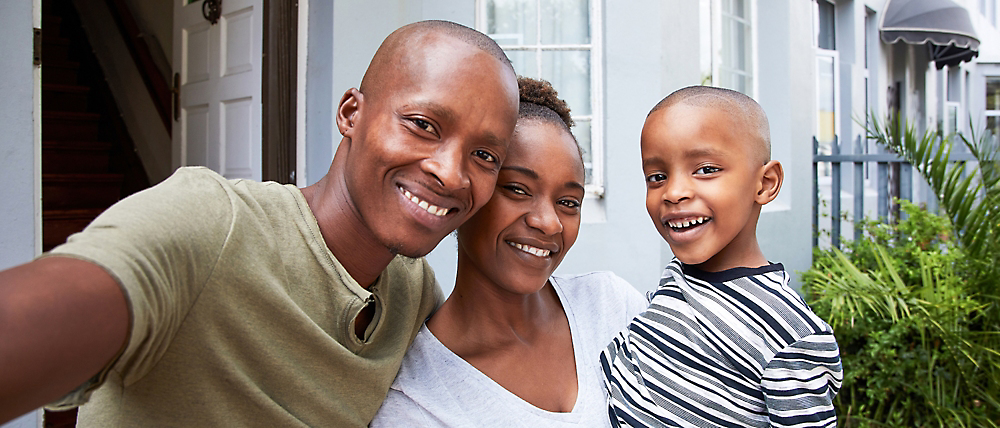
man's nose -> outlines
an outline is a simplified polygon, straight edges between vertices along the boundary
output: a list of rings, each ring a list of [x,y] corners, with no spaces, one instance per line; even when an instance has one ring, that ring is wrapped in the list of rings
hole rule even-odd
[[[435,151],[431,157],[422,162],[424,170],[435,177],[439,184],[444,188],[448,190],[456,190],[468,188],[470,185],[470,181],[466,170],[465,172],[467,157],[464,148],[459,144],[452,142],[445,142]]]

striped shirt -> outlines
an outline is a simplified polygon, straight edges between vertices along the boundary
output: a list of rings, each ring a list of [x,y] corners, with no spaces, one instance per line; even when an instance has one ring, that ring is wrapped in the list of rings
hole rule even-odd
[[[656,291],[651,295],[649,308],[633,320],[625,331],[619,333],[602,353],[600,359],[610,396],[609,415],[613,425],[628,426],[711,427],[723,426],[740,427],[836,427],[836,416],[832,402],[843,379],[839,349],[830,326],[814,314],[798,294],[787,285],[789,277],[780,263],[757,268],[737,268],[715,273],[704,272],[674,259],[666,268]]]

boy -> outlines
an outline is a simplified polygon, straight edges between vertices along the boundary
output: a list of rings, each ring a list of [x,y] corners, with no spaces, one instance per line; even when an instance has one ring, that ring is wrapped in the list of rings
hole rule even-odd
[[[661,236],[667,241],[676,257],[666,268],[647,309],[616,337],[600,357],[610,398],[609,415],[614,426],[836,426],[836,417],[832,401],[843,379],[838,347],[830,327],[816,316],[787,284],[789,277],[781,265],[768,262],[757,245],[756,226],[761,207],[776,198],[784,178],[781,163],[770,159],[769,127],[762,108],[747,96],[729,89],[695,86],[678,90],[657,104],[648,115],[641,134],[642,165],[647,187],[647,210]]]

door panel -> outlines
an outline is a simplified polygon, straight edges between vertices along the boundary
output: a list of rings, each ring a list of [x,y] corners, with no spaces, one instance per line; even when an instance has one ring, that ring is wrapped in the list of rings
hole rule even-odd
[[[175,0],[174,15],[174,36],[175,44],[174,63],[181,72],[180,132],[174,132],[174,161],[176,166],[204,165],[229,178],[247,178],[262,180],[261,153],[261,104],[262,0],[225,0],[218,24],[212,25],[202,17],[202,1],[185,4],[188,0]]]

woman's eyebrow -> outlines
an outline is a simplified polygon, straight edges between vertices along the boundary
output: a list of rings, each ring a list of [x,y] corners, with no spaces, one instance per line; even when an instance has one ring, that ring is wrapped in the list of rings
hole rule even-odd
[[[500,170],[510,170],[515,171],[534,179],[538,179],[539,175],[535,171],[531,169],[526,167],[516,166],[502,166]]]

